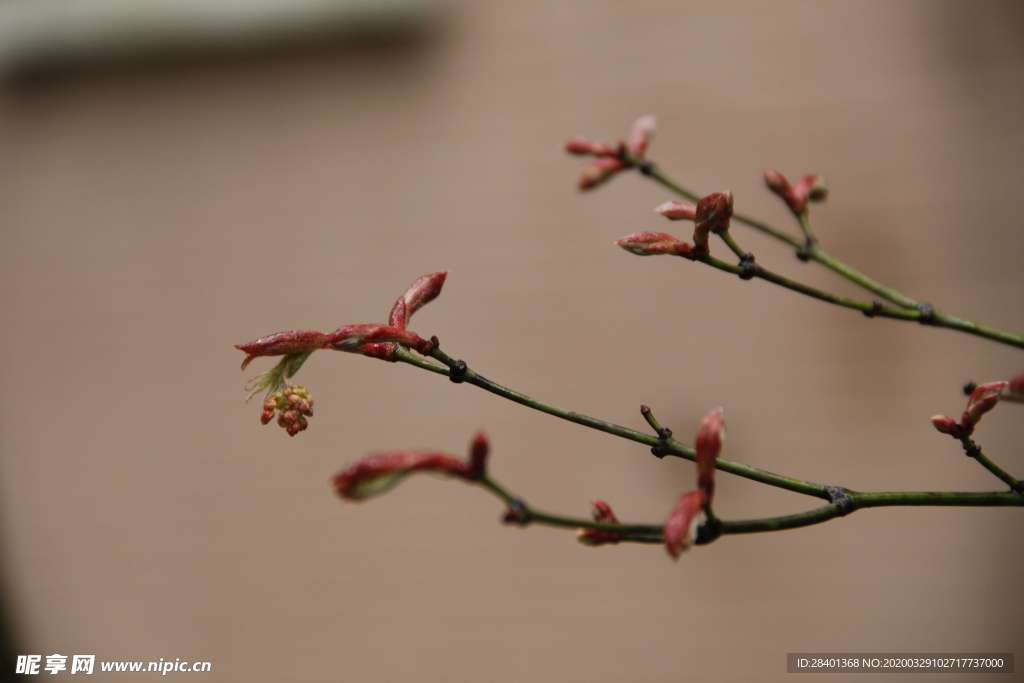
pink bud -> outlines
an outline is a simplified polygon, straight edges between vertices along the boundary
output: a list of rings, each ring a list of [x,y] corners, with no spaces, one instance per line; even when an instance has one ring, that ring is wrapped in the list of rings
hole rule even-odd
[[[619,159],[614,157],[601,157],[587,163],[583,166],[578,184],[579,190],[587,190],[596,187],[609,179],[617,173],[626,168],[625,163]]]
[[[969,397],[967,407],[961,418],[961,425],[968,435],[972,432],[974,427],[980,420],[983,414],[987,413],[995,407],[999,400],[1001,391],[1009,385],[1008,381],[985,383],[976,387]]]
[[[323,332],[301,330],[278,333],[263,337],[247,344],[234,346],[246,353],[246,357],[241,366],[243,371],[255,357],[284,355],[292,353],[311,351],[322,349],[328,336]]]
[[[792,189],[784,175],[777,171],[771,170],[764,170],[764,176],[765,182],[770,190],[784,199],[791,193]]]
[[[423,471],[466,479],[472,478],[469,468],[464,461],[438,452],[413,450],[370,454],[352,463],[334,477],[332,481],[337,495],[346,500],[355,501],[362,500],[384,492],[413,472]]]
[[[469,466],[469,471],[473,478],[479,478],[485,475],[489,450],[489,443],[485,433],[481,430],[476,433],[470,445]]]
[[[630,137],[629,150],[632,155],[639,158],[643,158],[655,131],[656,125],[655,117],[652,115],[645,115],[636,120],[633,126]]]
[[[639,232],[624,237],[616,241],[617,245],[634,254],[644,256],[651,255],[672,254],[692,258],[690,246],[686,243],[678,240],[674,237],[665,233],[653,232]]]
[[[414,333],[391,326],[379,324],[355,324],[341,327],[327,336],[322,348],[332,348],[336,350],[355,352],[361,352],[361,347],[367,344],[375,344],[385,342],[392,342],[425,353],[430,352],[431,344]]]
[[[720,453],[725,434],[725,424],[723,418],[723,408],[718,408],[703,417],[696,438],[696,460],[698,471],[698,486],[700,490],[707,494],[708,502],[712,499],[714,493],[715,463]]]
[[[708,195],[702,198],[698,203],[696,208],[694,238],[694,251],[700,254],[707,254],[709,250],[707,246],[708,237],[711,232],[719,232],[728,228],[733,211],[733,195],[731,191],[725,191]]]
[[[389,314],[389,325],[401,329],[405,329],[409,318],[405,297],[403,294],[395,303]]]
[[[596,142],[580,137],[574,137],[566,141],[564,147],[565,151],[571,154],[577,155],[604,156],[616,156],[617,152],[616,148],[602,142]]]
[[[577,540],[584,545],[594,546],[617,543],[622,539],[617,532],[597,529],[577,529]],[[591,500],[592,514],[593,519],[598,522],[615,524],[619,523],[609,504],[602,500],[596,498]]]
[[[692,542],[692,529],[700,512],[708,504],[708,496],[702,490],[694,490],[683,495],[671,512],[663,527],[663,537],[667,552],[673,559],[678,559],[682,552],[689,548]]]
[[[672,220],[695,220],[696,214],[696,206],[688,202],[673,200],[656,207],[655,211]]]
[[[591,501],[593,519],[598,522],[618,523],[618,520],[608,503],[600,499],[594,498]]]
[[[932,416],[931,420],[934,426],[939,432],[953,436],[955,438],[959,438],[962,433],[960,425],[952,418],[942,414]]]

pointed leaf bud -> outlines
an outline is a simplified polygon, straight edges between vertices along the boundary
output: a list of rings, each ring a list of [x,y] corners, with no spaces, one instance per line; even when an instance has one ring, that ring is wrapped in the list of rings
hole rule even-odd
[[[688,202],[675,200],[672,200],[656,207],[655,211],[672,220],[695,220],[696,214],[696,206]]]
[[[696,438],[695,448],[698,473],[698,488],[706,494],[709,502],[712,498],[714,493],[715,467],[716,460],[720,453],[725,434],[725,426],[722,408],[718,408],[703,417]]]
[[[617,153],[617,149],[606,143],[593,141],[580,137],[574,137],[566,141],[564,145],[565,152],[576,155],[603,156],[615,156]]]
[[[678,240],[674,237],[665,233],[653,232],[639,232],[624,237],[616,241],[617,245],[634,254],[643,256],[669,254],[692,258],[690,246],[686,243]]]
[[[577,540],[581,543],[588,546],[595,546],[618,543],[622,538],[617,532],[613,531],[597,529],[582,528],[577,530]],[[618,524],[619,522],[609,504],[602,500],[594,498],[591,502],[593,519],[597,522]]]
[[[706,255],[709,251],[707,243],[710,232],[719,232],[728,228],[733,211],[733,195],[731,191],[725,191],[711,194],[704,197],[699,201],[696,208],[694,238],[694,252]]]
[[[668,554],[676,560],[692,543],[693,529],[700,513],[708,503],[707,494],[700,490],[694,490],[683,495],[671,512],[663,527],[663,538]]]
[[[969,436],[974,427],[980,420],[983,415],[993,409],[998,402],[1002,391],[1010,383],[1002,381],[983,384],[976,387],[969,397],[967,407],[961,418],[961,425]]]
[[[487,470],[487,461],[489,450],[489,442],[483,430],[479,430],[476,434],[473,439],[470,446],[469,465],[469,472],[473,478],[479,478],[485,475]]]
[[[323,348],[327,335],[321,332],[302,330],[282,332],[260,338],[247,344],[234,346],[246,353],[246,357],[241,366],[243,371],[254,358],[264,356],[276,356],[302,352],[309,352]]]
[[[425,275],[414,281],[409,287],[403,296],[405,304],[405,323],[417,311],[428,303],[434,300],[440,293],[450,271],[446,270]],[[404,330],[404,325],[400,326]]]
[[[337,495],[346,500],[355,501],[362,500],[382,493],[394,486],[411,473],[423,471],[466,479],[471,478],[467,464],[461,460],[438,452],[413,450],[370,454],[352,463],[334,477],[332,481]]]
[[[584,165],[582,169],[578,184],[578,189],[583,190],[587,190],[592,189],[607,181],[616,174],[626,168],[626,164],[619,159],[612,157],[600,157]]]
[[[648,146],[653,137],[656,127],[656,121],[654,115],[645,115],[635,121],[632,128],[629,145],[629,150],[632,155],[639,158],[644,158]]]
[[[933,425],[939,432],[953,436],[955,438],[959,438],[962,433],[960,425],[952,418],[942,414],[932,416],[931,420]]]

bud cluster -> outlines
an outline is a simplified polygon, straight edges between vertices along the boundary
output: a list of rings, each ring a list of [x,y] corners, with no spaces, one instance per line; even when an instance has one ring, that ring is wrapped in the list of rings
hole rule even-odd
[[[261,423],[265,425],[275,418],[275,410],[277,413],[277,424],[286,430],[289,436],[294,436],[308,427],[307,417],[313,417],[313,398],[303,386],[293,385],[282,391],[269,395],[263,405],[263,410],[260,417]]]
[[[979,385],[970,394],[966,408],[959,422],[946,415],[936,415],[931,418],[932,423],[939,432],[948,434],[957,439],[965,439],[971,436],[977,424],[985,413],[989,412],[997,405],[1003,392],[1011,383],[1004,381],[999,381]]]
[[[583,166],[578,184],[579,190],[589,190],[602,184],[623,170],[644,164],[647,148],[654,134],[656,126],[655,118],[651,115],[641,117],[634,122],[631,132],[629,142],[621,141],[615,146],[602,142],[593,141],[580,137],[571,138],[564,143],[564,150],[570,154],[596,157]]]
[[[596,546],[610,544],[617,544],[621,539],[620,534],[614,531],[597,529],[581,529],[577,529],[577,538],[580,543],[589,546]],[[619,521],[608,503],[600,499],[595,498],[591,500],[592,514],[594,521],[602,523],[618,524]]]
[[[765,170],[764,175],[765,181],[769,189],[782,198],[793,213],[798,215],[807,211],[808,202],[817,202],[824,201],[828,194],[828,188],[822,176],[812,174],[803,176],[795,183],[791,185],[785,177],[780,172],[772,170]]]
[[[723,418],[723,410],[719,408],[705,415],[701,422],[695,441],[696,459],[698,474],[698,488],[682,495],[663,526],[663,540],[670,556],[676,559],[691,545],[697,520],[700,512],[708,509],[713,498],[715,485],[715,463],[720,453],[725,434],[725,424]]]
[[[708,238],[711,233],[719,233],[728,229],[733,212],[734,198],[732,192],[728,191],[713,193],[701,198],[696,205],[683,201],[673,200],[656,207],[655,211],[672,220],[689,220],[695,223],[692,246],[666,233],[654,232],[642,232],[631,234],[616,241],[617,245],[630,252],[642,256],[667,254],[678,255],[692,260],[709,254]]]

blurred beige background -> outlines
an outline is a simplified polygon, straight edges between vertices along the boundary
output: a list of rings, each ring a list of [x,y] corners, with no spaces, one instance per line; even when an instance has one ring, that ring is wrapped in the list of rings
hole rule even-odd
[[[363,506],[340,503],[327,485],[332,473],[368,450],[429,446],[461,455],[474,429],[492,437],[494,475],[537,507],[586,516],[590,497],[603,497],[625,521],[659,522],[694,478],[691,463],[654,459],[645,448],[554,419],[413,368],[340,353],[315,354],[297,378],[317,399],[310,430],[294,438],[258,422],[259,404],[245,404],[244,381],[272,364],[261,358],[243,374],[235,345],[275,331],[383,320],[396,297],[420,274],[451,268],[445,291],[411,325],[490,378],[559,405],[640,429],[643,402],[688,442],[706,411],[724,405],[730,430],[723,457],[810,480],[862,490],[991,490],[1003,486],[929,426],[929,415],[963,410],[962,383],[1007,378],[1024,369],[1022,352],[956,333],[862,316],[676,259],[639,259],[611,244],[625,233],[669,228],[651,210],[670,195],[633,174],[588,195],[574,191],[579,162],[559,150],[571,134],[613,141],[642,113],[659,116],[651,157],[698,192],[732,188],[738,209],[790,228],[784,207],[762,187],[761,169],[825,174],[833,195],[812,213],[823,246],[886,283],[952,312],[1024,331],[1021,212],[1024,175],[1024,11],[1014,2],[524,2],[448,2],[411,30],[316,42],[315,47],[171,58],[149,56],[11,74],[0,93],[0,332],[5,388],[0,394],[0,505],[4,577],[18,653],[96,653],[98,660],[207,660],[210,681],[782,681],[788,652],[1024,652],[1022,509],[878,509],[793,532],[726,538],[671,562],[658,546],[582,547],[566,531],[504,528],[498,501],[463,484],[420,477]],[[797,512],[815,501],[722,475],[715,509],[732,519]],[[1023,475],[1020,407],[1004,406],[985,418],[977,439],[1008,471]],[[833,275],[746,231],[736,232],[762,264],[834,291],[855,292]]]

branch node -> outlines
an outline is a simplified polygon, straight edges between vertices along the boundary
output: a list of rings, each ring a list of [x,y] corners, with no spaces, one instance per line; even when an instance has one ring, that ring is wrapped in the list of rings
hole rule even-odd
[[[465,376],[468,370],[467,364],[462,360],[455,360],[450,368],[449,378],[452,383],[463,383],[465,380]]]
[[[503,523],[516,524],[520,526],[527,526],[532,519],[532,515],[530,511],[523,501],[517,498],[514,498],[508,501],[508,508],[503,518]]]
[[[657,433],[659,440],[665,441],[672,437],[673,433],[672,430],[666,427],[662,427]]]
[[[1024,495],[1024,481],[1019,480],[1015,485],[1011,486],[1011,490],[1016,493]]]
[[[817,244],[817,239],[811,235],[805,241],[803,245],[795,252],[798,259],[803,262],[808,262],[810,259],[810,249]]]
[[[665,454],[661,447],[655,446],[650,449],[652,454],[660,459],[665,457]]]
[[[849,496],[847,490],[843,487],[826,486],[825,491],[829,502],[835,506],[840,516],[845,516],[853,511],[853,501]]]
[[[981,452],[981,447],[972,441],[964,442],[964,451],[966,456],[970,458],[976,458]]]
[[[881,301],[877,300],[873,300],[871,303],[871,308],[863,311],[864,315],[869,318],[874,318],[882,309],[883,305]]]
[[[924,325],[932,324],[935,319],[935,311],[933,306],[928,303],[920,303],[917,307],[919,314],[918,322]]]
[[[654,170],[654,166],[652,162],[644,161],[637,164],[637,168],[642,175],[646,176],[650,176]]]
[[[965,395],[970,396],[977,387],[977,383],[973,381],[970,381],[964,385],[962,389]]]
[[[753,278],[756,273],[755,258],[753,254],[747,251],[741,258],[739,264],[742,269],[739,275],[740,279],[745,280],[749,280]]]
[[[712,543],[722,535],[723,522],[716,517],[709,519],[698,527],[694,541],[694,545],[704,545]]]
[[[435,335],[429,339],[432,349],[438,349],[439,347],[439,341],[438,337]]]

